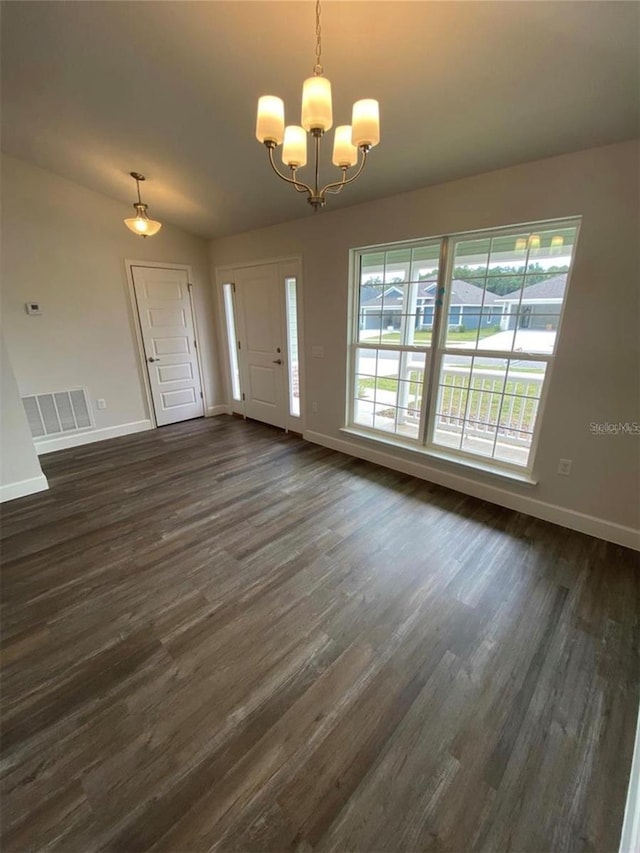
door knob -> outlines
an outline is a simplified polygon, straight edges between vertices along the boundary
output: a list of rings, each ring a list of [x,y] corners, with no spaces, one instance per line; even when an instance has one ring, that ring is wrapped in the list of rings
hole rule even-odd
[[[273,359],[272,363],[277,364],[282,364],[282,359],[279,358],[274,360]]]
[[[151,363],[161,360],[158,358],[150,357],[146,360]]]

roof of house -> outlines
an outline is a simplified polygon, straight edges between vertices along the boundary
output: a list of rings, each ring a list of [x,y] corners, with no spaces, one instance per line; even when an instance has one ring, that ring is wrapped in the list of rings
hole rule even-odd
[[[468,282],[461,280],[454,280],[452,283],[452,288],[450,300],[450,305],[480,305],[484,302],[485,305],[493,305],[497,299],[495,294],[483,288]]]
[[[560,299],[563,297],[566,285],[567,276],[566,273],[557,275],[539,283],[526,287],[523,294],[523,302],[533,299]],[[498,298],[498,302],[511,301],[519,301],[520,297],[520,291],[518,290],[513,293]]]
[[[484,296],[484,305],[493,305],[496,301],[496,295],[468,282],[456,279],[452,283],[450,305],[482,305]],[[381,296],[382,288],[374,286],[363,286],[361,290],[361,307],[376,307],[382,304]],[[390,284],[384,287],[384,308],[402,307],[403,298],[401,290],[394,290],[395,284]],[[437,282],[419,282],[418,287],[418,297],[435,300]]]

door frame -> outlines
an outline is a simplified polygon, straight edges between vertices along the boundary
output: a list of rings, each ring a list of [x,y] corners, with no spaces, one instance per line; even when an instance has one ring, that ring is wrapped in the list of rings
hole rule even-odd
[[[301,253],[291,255],[246,261],[240,261],[215,267],[215,290],[217,314],[217,329],[222,346],[223,382],[227,413],[231,415],[235,412],[246,417],[246,409],[243,401],[234,401],[231,386],[231,367],[228,348],[228,338],[224,300],[223,285],[234,282],[235,270],[273,264],[284,265],[290,264],[295,265],[297,282],[296,296],[298,340],[300,406],[300,416],[294,427],[284,429],[302,433],[306,431],[306,411],[305,407],[306,391],[306,379],[304,325],[303,319],[304,313],[303,261]],[[289,389],[289,354],[288,337],[283,342],[287,358],[287,392]],[[234,297],[234,318],[238,315]]]
[[[133,328],[136,347],[138,366],[147,412],[153,428],[158,428],[150,382],[135,291],[132,267],[138,266],[185,271],[191,286],[189,293],[192,321],[197,344],[196,349],[196,357],[200,378],[200,384],[203,397],[203,417],[207,416],[208,406],[201,354],[201,338],[198,326],[193,293],[197,285],[193,280],[191,265],[154,261],[125,259],[125,265],[128,288],[128,303],[131,324]]]

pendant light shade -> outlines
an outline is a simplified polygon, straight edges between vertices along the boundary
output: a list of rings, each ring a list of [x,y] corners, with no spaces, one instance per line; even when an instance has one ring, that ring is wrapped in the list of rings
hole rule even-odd
[[[130,172],[131,175],[136,181],[138,197],[138,202],[133,204],[136,214],[135,218],[128,218],[124,220],[124,224],[134,233],[140,236],[146,237],[155,235],[161,229],[162,225],[160,222],[150,219],[147,213],[148,206],[141,201],[140,192],[140,182],[145,180],[144,176],[136,172]]]

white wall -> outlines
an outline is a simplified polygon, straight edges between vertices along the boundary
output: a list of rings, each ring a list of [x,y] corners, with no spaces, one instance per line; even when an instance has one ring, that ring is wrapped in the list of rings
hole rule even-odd
[[[80,386],[88,387],[97,430],[105,431],[82,438],[103,437],[138,426],[148,426],[149,417],[134,334],[134,318],[129,299],[124,259],[154,261],[191,265],[204,375],[203,384],[208,407],[216,406],[221,395],[207,241],[165,224],[157,236],[145,239],[129,232],[122,222],[132,208],[20,160],[2,156],[2,300],[4,333],[21,395],[50,392]],[[42,316],[27,316],[23,303],[31,300],[41,302]],[[98,397],[107,400],[106,410],[95,408]],[[132,181],[132,202],[135,188]]]
[[[36,453],[10,361],[5,347],[4,340],[0,338],[0,501],[9,500],[49,488],[43,473]]]
[[[563,329],[545,413],[535,469],[537,487],[500,482],[489,475],[464,472],[465,481],[452,480],[459,467],[395,450],[388,450],[393,464],[501,503],[629,544],[637,541],[632,529],[640,527],[638,503],[640,478],[640,438],[636,436],[597,437],[590,432],[590,422],[640,421],[639,348],[638,143],[629,142],[534,162],[332,212],[328,210],[293,222],[213,241],[211,251],[213,268],[300,253],[303,257],[307,429],[313,438],[336,447],[343,439],[347,338],[348,257],[350,248],[531,221],[582,215],[583,220]],[[371,442],[348,437],[352,452],[371,457]],[[570,478],[556,474],[559,458],[574,460]],[[311,346],[324,345],[325,359],[311,359]],[[290,191],[274,179],[273,194]],[[318,414],[311,412],[310,401],[318,401]],[[375,150],[369,168],[375,171]]]

